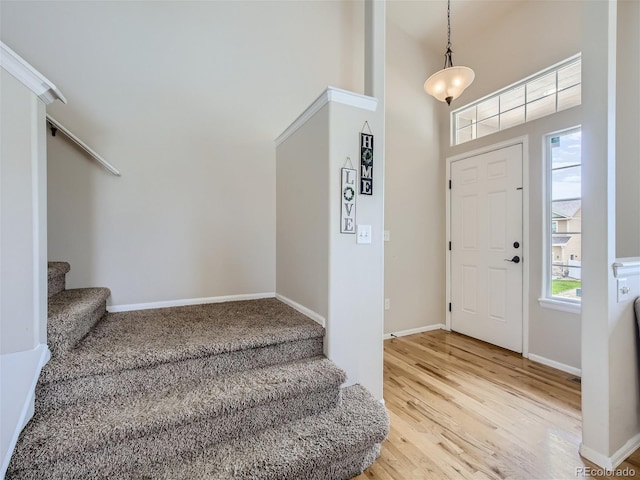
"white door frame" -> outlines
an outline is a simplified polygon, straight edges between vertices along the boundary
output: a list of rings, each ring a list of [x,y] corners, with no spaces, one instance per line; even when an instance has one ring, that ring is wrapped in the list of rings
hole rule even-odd
[[[522,322],[523,320],[522,356],[528,359],[529,353],[529,273],[530,253],[529,244],[530,240],[529,229],[529,161],[528,134],[502,142],[462,153],[446,158],[446,190],[446,237],[445,242],[446,274],[446,302],[445,306],[446,320],[446,330],[451,332],[451,313],[448,306],[451,301],[451,252],[448,245],[451,240],[451,191],[448,187],[451,176],[451,166],[453,162],[516,145],[522,145],[523,189],[522,219],[523,223],[523,269]]]

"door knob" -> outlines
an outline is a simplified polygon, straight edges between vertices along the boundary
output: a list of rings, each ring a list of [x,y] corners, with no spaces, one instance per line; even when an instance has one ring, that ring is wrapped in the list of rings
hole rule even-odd
[[[520,263],[520,257],[516,255],[511,259],[505,259],[505,261],[512,262],[517,264]]]

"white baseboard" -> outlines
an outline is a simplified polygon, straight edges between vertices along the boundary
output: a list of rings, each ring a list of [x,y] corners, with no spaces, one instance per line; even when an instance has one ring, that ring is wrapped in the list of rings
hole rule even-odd
[[[2,461],[0,469],[0,478],[4,478],[7,468],[20,433],[24,427],[32,417],[34,412],[35,393],[36,385],[42,369],[52,356],[46,344],[41,344],[32,350],[8,354],[0,355],[0,399],[2,423],[2,428],[0,438],[0,457]]]
[[[234,301],[253,300],[267,298],[273,298],[276,294],[270,291],[265,293],[245,294],[210,297],[183,299],[145,303],[136,304],[114,305],[107,306],[107,311],[112,313],[139,310],[174,307],[192,305],[229,302]]]
[[[588,447],[581,443],[579,447],[579,452],[581,456],[593,463],[604,469],[612,469],[613,465],[611,457],[607,457],[607,456],[596,451]]]
[[[384,334],[383,340],[386,340],[397,337],[401,337],[434,330],[445,329],[445,324],[433,324],[435,325],[430,325],[422,327]]]
[[[275,296],[277,299],[290,306],[301,313],[307,316],[318,323],[324,328],[326,328],[326,321],[325,317],[314,311],[282,295],[276,293]]]
[[[640,433],[638,433],[630,439],[619,449],[612,455],[611,460],[612,467],[615,469],[623,462],[634,452],[640,447]]]
[[[548,366],[571,374],[576,376],[581,377],[581,369],[576,368],[541,356],[535,354],[529,353],[528,358],[529,360]]]
[[[609,471],[614,470],[632,454],[636,449],[640,448],[640,433],[638,433],[630,439],[610,457],[600,453],[581,443],[579,448],[579,452],[581,456],[602,468]]]

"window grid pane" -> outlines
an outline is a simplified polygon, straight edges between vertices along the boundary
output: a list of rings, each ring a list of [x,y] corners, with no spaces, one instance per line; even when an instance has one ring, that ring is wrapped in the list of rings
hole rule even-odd
[[[525,123],[525,106],[519,107],[501,114],[501,130],[503,130],[520,124]]]
[[[508,111],[525,104],[525,86],[521,86],[513,89],[500,95],[500,113]]]
[[[557,111],[561,111],[581,104],[581,84],[579,84],[574,86],[558,92]]]
[[[477,125],[477,138],[497,132],[500,128],[498,115],[481,121]]]
[[[572,64],[558,70],[558,90],[562,90],[573,86],[581,84],[581,63],[577,62]]]
[[[486,119],[499,115],[499,97],[493,97],[477,105],[477,118],[479,122]]]
[[[555,113],[556,109],[556,94],[545,96],[540,98],[527,104],[527,109],[526,122],[530,121]]]
[[[472,130],[471,126],[469,126],[464,128],[457,130],[456,135],[457,143],[460,144],[473,139],[472,134]]]
[[[527,102],[532,102],[536,100],[556,93],[556,73],[553,72],[542,77],[532,81],[526,84],[527,94]]]

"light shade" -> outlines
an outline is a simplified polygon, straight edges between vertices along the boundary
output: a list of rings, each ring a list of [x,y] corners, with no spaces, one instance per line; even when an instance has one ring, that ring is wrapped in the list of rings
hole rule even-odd
[[[425,92],[431,95],[440,101],[446,102],[450,104],[452,100],[458,98],[473,81],[475,77],[474,71],[470,68],[462,66],[452,66],[443,69],[435,73],[428,78],[424,84],[424,88]]]

